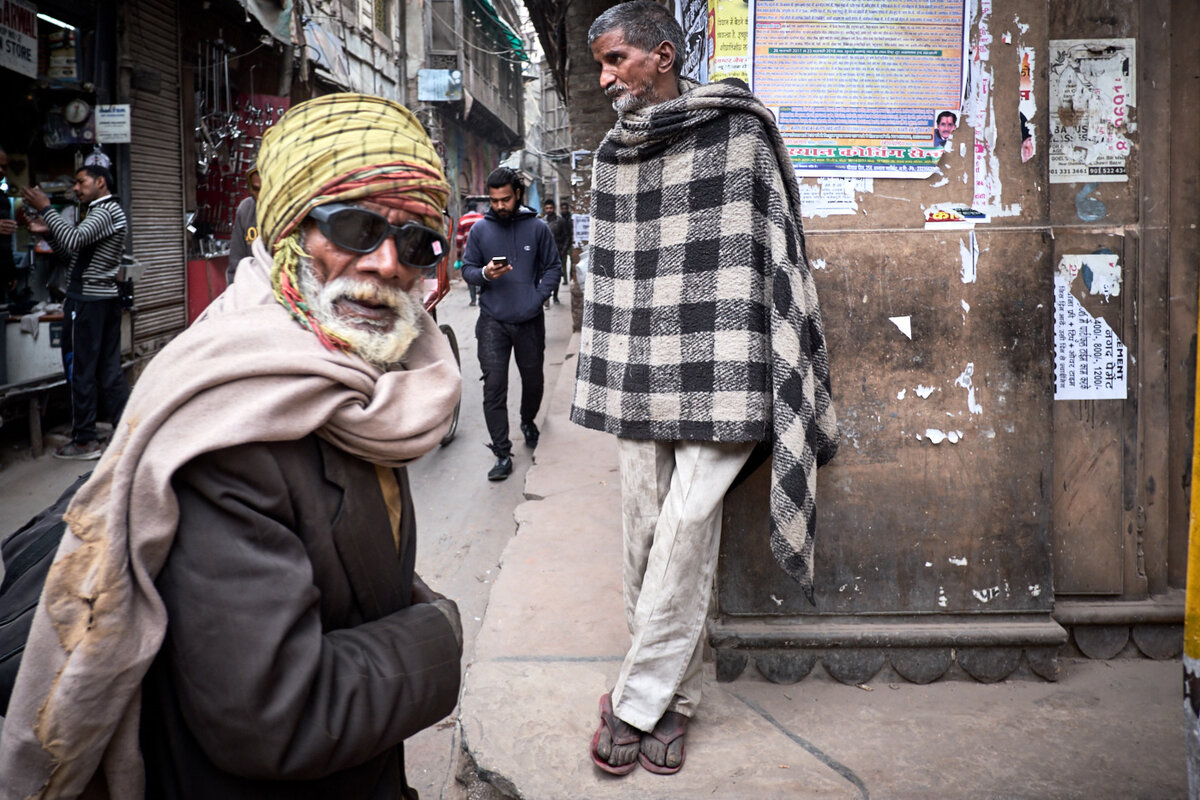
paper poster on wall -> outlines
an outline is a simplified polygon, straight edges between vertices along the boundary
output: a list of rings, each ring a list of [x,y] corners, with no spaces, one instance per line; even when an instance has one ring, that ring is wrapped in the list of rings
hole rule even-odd
[[[869,194],[873,192],[873,178],[858,178],[854,179],[821,177],[816,179],[815,185],[804,182],[799,183],[802,213],[804,217],[825,217],[833,215],[852,215],[858,212],[857,194]]]
[[[1128,180],[1127,162],[1131,147],[1128,119],[1129,108],[1136,105],[1135,39],[1099,39],[1095,40],[1050,40],[1049,93],[1050,130],[1049,167],[1050,183],[1095,182],[1123,182]]]
[[[1112,253],[1101,252],[1097,253],[1061,256],[1056,273],[1069,283],[1078,280],[1091,295],[1102,295],[1105,299],[1120,296],[1123,277],[1118,256]]]
[[[1019,93],[1018,112],[1020,127],[1021,147],[1020,151],[1021,161],[1025,163],[1032,159],[1036,153],[1035,121],[1036,105],[1034,86],[1035,50],[1031,47],[1018,47],[1017,52],[1019,63]]]
[[[944,141],[959,124],[966,65],[966,0],[926,0],[918,5],[902,0],[873,0],[869,5],[838,0],[751,0],[750,81],[754,93],[774,112],[798,175],[928,178],[944,151]]]
[[[1055,400],[1125,399],[1127,395],[1126,373],[1127,369],[1126,348],[1105,320],[1092,316],[1072,293],[1070,280],[1060,272],[1056,274],[1054,286]]]
[[[745,81],[749,81],[749,0],[709,0],[708,68],[709,80],[713,82],[732,77]]]
[[[574,246],[578,247],[586,245],[590,242],[590,222],[591,218],[589,214],[572,214],[574,237]]]
[[[709,10],[707,5],[702,2],[676,3],[675,16],[685,34],[685,50],[682,56],[681,74],[701,84],[709,83],[708,70],[708,60],[710,56],[709,29]]]

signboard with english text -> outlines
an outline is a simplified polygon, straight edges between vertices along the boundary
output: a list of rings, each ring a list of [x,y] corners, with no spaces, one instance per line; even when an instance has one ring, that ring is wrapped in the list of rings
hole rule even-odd
[[[0,65],[28,77],[37,77],[37,15],[36,7],[21,0],[0,0]]]

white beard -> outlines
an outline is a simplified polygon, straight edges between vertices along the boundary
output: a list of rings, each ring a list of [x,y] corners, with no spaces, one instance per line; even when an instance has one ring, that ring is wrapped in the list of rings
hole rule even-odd
[[[420,317],[423,307],[416,289],[411,294],[343,276],[323,284],[313,269],[311,258],[301,258],[298,272],[299,288],[314,318],[327,330],[348,342],[352,351],[368,362],[382,369],[387,369],[399,363],[420,331]],[[373,324],[366,320],[359,320],[353,325],[337,314],[334,304],[341,298],[365,301],[377,304],[387,304],[398,316],[390,326]]]

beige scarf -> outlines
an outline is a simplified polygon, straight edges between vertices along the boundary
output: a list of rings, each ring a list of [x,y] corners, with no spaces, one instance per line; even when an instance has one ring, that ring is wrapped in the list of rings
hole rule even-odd
[[[244,263],[233,286],[151,362],[135,387],[114,437],[91,479],[78,492],[65,516],[68,525],[36,613],[0,742],[0,798],[77,797],[99,769],[113,798],[135,798],[144,795],[144,773],[138,745],[141,682],[163,640],[168,619],[154,582],[169,552],[177,528],[178,506],[169,481],[176,470],[201,454],[245,443],[296,440],[314,432],[346,452],[383,466],[399,466],[435,448],[448,428],[462,382],[450,349],[429,315],[422,314],[422,329],[399,370],[383,372],[354,355],[325,350],[314,335],[298,326],[274,297],[266,274],[270,260],[260,242],[254,243],[255,264]]]

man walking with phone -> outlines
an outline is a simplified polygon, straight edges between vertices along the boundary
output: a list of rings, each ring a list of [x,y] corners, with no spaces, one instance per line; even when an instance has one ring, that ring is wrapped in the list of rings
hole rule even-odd
[[[509,357],[514,356],[521,379],[520,427],[527,446],[532,449],[538,444],[539,432],[534,421],[541,404],[544,386],[543,368],[545,337],[544,303],[550,298],[561,276],[561,264],[552,233],[534,210],[523,206],[524,186],[517,171],[502,166],[491,173],[486,182],[491,209],[470,230],[463,258],[462,274],[466,282],[480,289],[476,336],[483,381],[484,415],[496,461],[488,473],[489,481],[504,480],[513,472],[507,403]]]

